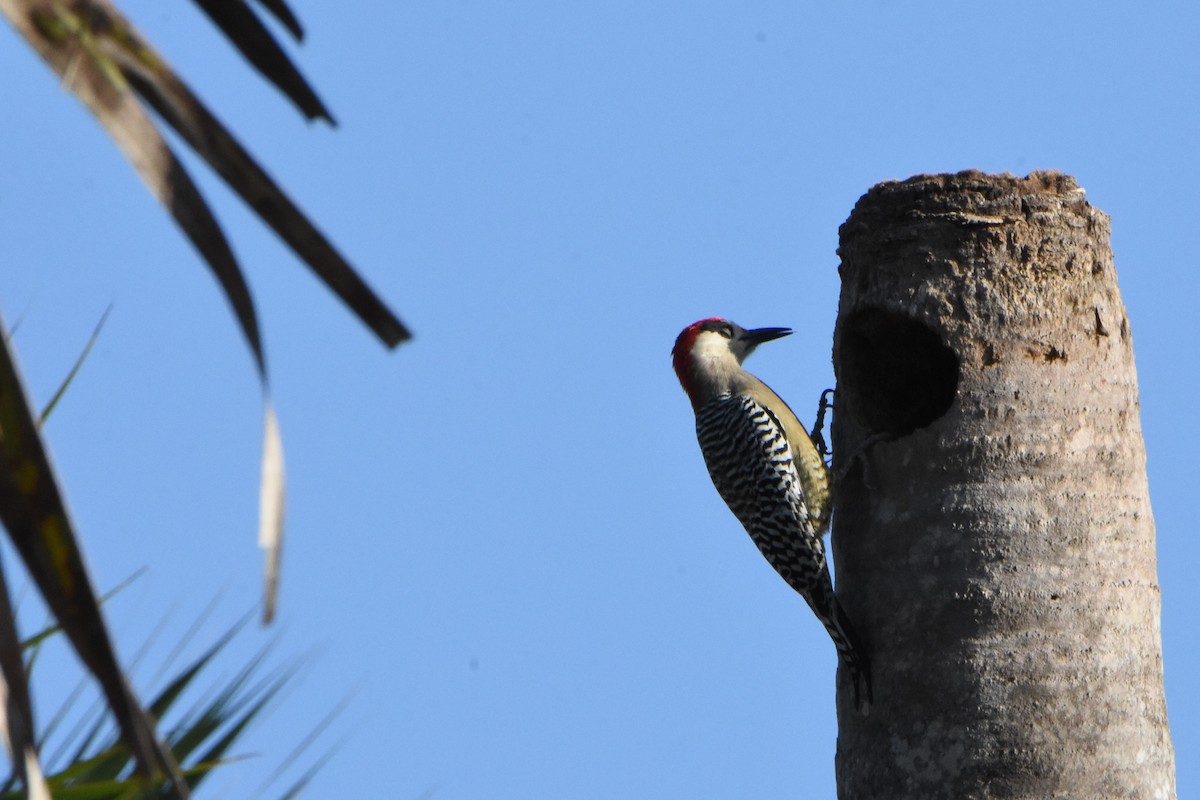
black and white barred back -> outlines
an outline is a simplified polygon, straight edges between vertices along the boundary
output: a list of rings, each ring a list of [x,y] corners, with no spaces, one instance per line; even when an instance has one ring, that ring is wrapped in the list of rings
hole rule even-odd
[[[720,395],[696,411],[696,424],[699,443],[712,480],[719,493],[750,535],[761,552],[791,587],[801,594],[807,594],[817,583],[821,572],[827,571],[824,546],[811,517],[783,427],[770,411],[749,395]]]
[[[833,640],[841,660],[848,670],[855,690],[856,704],[864,712],[869,708],[870,690],[867,663],[849,621],[835,597],[818,521],[808,508],[787,436],[780,421],[753,397],[743,394],[722,394],[696,410],[697,437],[714,486],[770,564],[793,589],[804,597]]]

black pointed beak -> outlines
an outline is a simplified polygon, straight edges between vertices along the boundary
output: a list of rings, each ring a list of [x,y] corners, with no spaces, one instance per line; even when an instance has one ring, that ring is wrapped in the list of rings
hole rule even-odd
[[[744,331],[740,338],[752,348],[757,346],[762,343],[780,338],[789,335],[793,332],[792,329],[777,327],[769,327]]]

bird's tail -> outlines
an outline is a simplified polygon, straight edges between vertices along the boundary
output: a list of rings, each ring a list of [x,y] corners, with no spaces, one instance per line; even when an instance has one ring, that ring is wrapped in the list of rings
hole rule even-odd
[[[833,640],[840,662],[849,674],[854,691],[855,706],[862,715],[868,715],[872,701],[872,693],[869,661],[851,622],[835,596],[828,571],[811,591],[805,594],[806,600]]]

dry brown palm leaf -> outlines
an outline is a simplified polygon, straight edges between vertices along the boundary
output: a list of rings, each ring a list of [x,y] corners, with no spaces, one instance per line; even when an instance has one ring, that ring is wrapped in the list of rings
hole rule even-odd
[[[249,5],[243,0],[193,0],[259,72],[284,93],[302,112],[308,119],[323,118],[331,124],[336,124],[328,110],[305,79]],[[297,40],[303,39],[303,31],[297,19],[283,2],[263,2],[264,6],[282,23]]]
[[[82,661],[98,681],[129,750],[135,755],[139,772],[145,776],[168,775],[178,797],[188,797],[188,789],[171,754],[158,740],[153,722],[134,695],[120,667],[57,482],[39,434],[37,420],[29,404],[0,319],[0,519],[42,597]],[[5,647],[7,657],[14,652]]]
[[[151,122],[133,129],[131,107],[138,107],[134,93],[153,108],[209,164],[388,347],[409,339],[410,333],[346,261],[128,21],[108,0],[0,0],[0,10],[108,130],[154,193],[169,208],[207,260],[212,249],[228,250],[222,237],[218,246],[204,242],[212,233],[185,226],[181,216],[198,217],[200,212],[175,206],[205,205],[188,181],[188,197],[177,196],[183,168],[170,155]],[[256,340],[238,298],[230,295],[248,339]]]

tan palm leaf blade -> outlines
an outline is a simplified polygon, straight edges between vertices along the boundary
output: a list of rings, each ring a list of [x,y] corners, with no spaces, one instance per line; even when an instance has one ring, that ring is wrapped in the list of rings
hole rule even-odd
[[[0,694],[3,698],[0,708],[0,727],[15,775],[24,787],[27,796],[32,800],[50,800],[49,788],[46,784],[38,754],[32,708],[28,686],[28,676],[22,656],[22,648],[3,570],[0,568]]]
[[[110,2],[103,0],[0,0],[0,10],[96,117],[124,153],[147,186],[202,254],[227,296],[254,355],[265,390],[267,374],[263,347],[251,293],[224,235],[197,188],[148,115],[141,102],[148,104],[245,200],[389,348],[411,337],[409,332],[346,261]],[[278,576],[284,495],[282,453],[274,411],[266,400],[260,540],[266,552],[266,620],[273,614]],[[218,22],[242,49],[253,45],[244,28]],[[282,1],[264,3],[290,27],[299,28]],[[225,19],[238,20],[232,0],[213,5]]]

